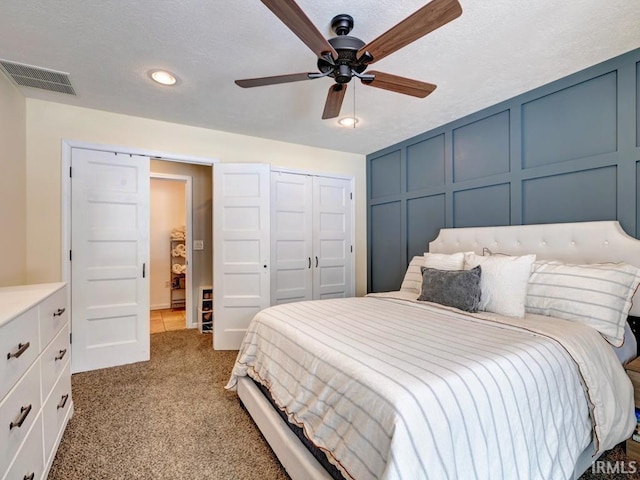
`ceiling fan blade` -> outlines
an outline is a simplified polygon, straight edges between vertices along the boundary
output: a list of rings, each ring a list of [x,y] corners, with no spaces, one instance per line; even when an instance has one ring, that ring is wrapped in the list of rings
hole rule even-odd
[[[328,119],[337,117],[339,115],[341,107],[347,88],[346,84],[334,84],[329,89],[322,117],[322,119]]]
[[[334,60],[338,58],[338,54],[325,37],[324,37],[294,0],[261,0],[264,5],[268,8],[297,36],[319,57],[330,54]]]
[[[309,73],[299,73],[295,74],[290,74],[275,76],[248,79],[236,80],[235,82],[239,87],[247,88],[294,82],[312,79],[310,78]]]
[[[461,15],[462,9],[457,0],[432,0],[432,1],[360,49],[357,55],[359,59],[366,51],[374,58],[367,63],[373,63],[381,59],[451,21]]]
[[[416,97],[423,98],[430,94],[436,89],[436,85],[412,79],[376,71],[369,71],[366,73],[376,75],[373,81],[362,80],[362,84],[388,90],[398,93],[409,95]]]

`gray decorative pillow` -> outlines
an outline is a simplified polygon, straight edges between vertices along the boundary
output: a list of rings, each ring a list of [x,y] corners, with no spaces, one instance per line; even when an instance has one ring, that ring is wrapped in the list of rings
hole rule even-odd
[[[473,313],[478,311],[481,297],[480,278],[481,280],[481,267],[477,266],[469,270],[441,270],[425,267],[421,267],[422,277],[423,278],[421,292],[418,301],[427,301],[453,307]]]

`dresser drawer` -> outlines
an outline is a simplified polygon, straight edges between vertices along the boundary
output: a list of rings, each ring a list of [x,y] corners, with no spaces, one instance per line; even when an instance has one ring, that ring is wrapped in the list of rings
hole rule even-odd
[[[40,360],[41,364],[41,374],[42,384],[41,382],[42,401],[44,402],[68,361],[70,357],[69,338],[69,325],[65,324],[61,331],[57,335],[53,341],[49,345],[43,353]]]
[[[40,352],[38,329],[38,312],[37,307],[33,307],[0,328],[0,398],[1,400],[33,362]]]
[[[44,470],[44,461],[42,440],[42,418],[40,415],[36,420],[23,445],[18,453],[4,480],[21,480],[28,479],[39,480],[43,474]]]
[[[66,361],[65,372],[54,387],[52,392],[46,401],[43,409],[44,447],[45,459],[48,460],[57,439],[62,433],[62,428],[68,418],[72,404],[70,370],[70,362]]]
[[[39,306],[40,334],[40,340],[42,348],[45,348],[48,344],[55,336],[58,331],[67,323],[68,317],[68,310],[66,307],[66,288],[62,288],[43,301]]]
[[[39,362],[35,362],[0,404],[0,472],[5,471],[34,422],[40,410],[41,405],[40,382],[40,373]]]

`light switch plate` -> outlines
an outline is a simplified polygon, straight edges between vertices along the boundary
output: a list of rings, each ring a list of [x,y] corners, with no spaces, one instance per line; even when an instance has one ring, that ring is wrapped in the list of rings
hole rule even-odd
[[[204,249],[203,240],[194,240],[193,243],[193,249],[196,250],[202,250]]]

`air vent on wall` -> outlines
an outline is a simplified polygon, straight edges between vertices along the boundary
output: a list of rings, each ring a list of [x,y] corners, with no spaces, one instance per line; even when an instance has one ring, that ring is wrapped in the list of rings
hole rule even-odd
[[[70,81],[67,73],[55,71],[33,66],[17,63],[5,60],[0,60],[0,65],[14,82],[18,85],[73,95],[77,95]]]

